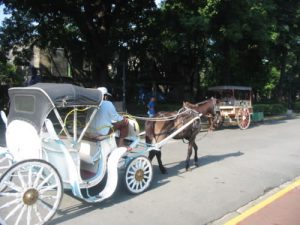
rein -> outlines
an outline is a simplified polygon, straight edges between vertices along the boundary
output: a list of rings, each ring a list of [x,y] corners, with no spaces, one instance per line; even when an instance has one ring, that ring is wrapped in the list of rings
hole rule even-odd
[[[181,119],[181,125],[180,125],[176,127],[172,127],[174,128],[164,131],[166,132],[154,133],[155,136],[168,135],[172,133],[178,129],[185,124],[184,123],[184,122],[182,118]],[[177,116],[173,119],[177,119],[178,116],[182,114],[190,112],[194,114],[193,115],[194,117],[196,113],[198,115],[200,114],[196,111],[192,109],[186,107],[179,109]],[[182,139],[184,143],[184,138],[182,138]],[[194,126],[194,122],[193,124],[190,125]],[[185,110],[181,112],[180,112],[181,110]],[[201,125],[201,121],[200,119],[200,123]]]
[[[149,121],[159,122],[160,121],[169,121],[174,120],[179,116],[190,111],[196,112],[195,110],[188,108],[184,107],[186,108],[183,108],[179,109],[175,115],[167,116],[157,117],[153,118],[145,117],[131,116],[134,118],[138,120]]]

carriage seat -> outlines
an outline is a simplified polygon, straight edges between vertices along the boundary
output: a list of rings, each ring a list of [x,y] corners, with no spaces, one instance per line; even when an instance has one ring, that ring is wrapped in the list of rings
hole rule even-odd
[[[101,153],[101,147],[100,142],[82,140],[79,144],[78,148],[79,152],[80,159],[84,162],[90,164],[94,164],[100,159]]]
[[[104,140],[108,136],[104,136],[100,138],[94,139],[90,136],[88,134],[89,140],[82,140],[79,144],[78,146],[79,156],[81,160],[89,164],[93,164],[98,160],[100,159],[101,149],[100,141]],[[43,135],[53,140],[57,140],[61,139],[65,145],[65,146],[69,146],[70,145],[69,141],[66,136],[65,136],[60,135],[59,138],[55,130],[52,122],[50,119],[46,119],[45,122],[45,126],[48,132]],[[48,150],[54,149],[48,146]]]

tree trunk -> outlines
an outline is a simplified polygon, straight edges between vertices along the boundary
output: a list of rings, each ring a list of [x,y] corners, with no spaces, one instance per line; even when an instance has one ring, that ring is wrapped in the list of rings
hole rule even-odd
[[[93,61],[92,64],[92,69],[91,73],[92,79],[93,84],[97,86],[105,86],[109,85],[109,81],[107,65],[106,63],[97,61]]]
[[[286,68],[287,56],[288,52],[286,48],[284,47],[283,46],[280,60],[280,77],[275,93],[275,98],[279,100],[282,100],[284,96],[283,90],[284,86],[284,83],[286,79]]]

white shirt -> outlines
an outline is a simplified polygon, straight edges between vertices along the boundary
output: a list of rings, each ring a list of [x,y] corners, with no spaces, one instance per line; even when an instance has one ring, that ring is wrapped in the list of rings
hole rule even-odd
[[[88,132],[95,134],[103,135],[107,135],[108,134],[113,122],[117,122],[123,120],[122,116],[118,114],[114,106],[111,101],[104,100],[101,105],[91,123],[88,129]]]

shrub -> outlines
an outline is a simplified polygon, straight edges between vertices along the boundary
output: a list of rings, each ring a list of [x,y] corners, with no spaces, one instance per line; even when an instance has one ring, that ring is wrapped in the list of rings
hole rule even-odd
[[[287,109],[287,108],[284,104],[276,103],[274,104],[257,104],[253,105],[253,108],[254,112],[264,112],[264,114],[265,116],[278,115],[286,113]]]
[[[295,104],[294,109],[296,112],[300,112],[300,101],[296,101]]]

